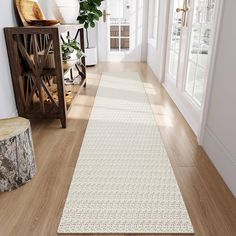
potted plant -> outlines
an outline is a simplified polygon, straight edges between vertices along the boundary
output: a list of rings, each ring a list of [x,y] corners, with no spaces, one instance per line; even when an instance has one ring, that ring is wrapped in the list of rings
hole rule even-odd
[[[67,36],[67,41],[63,39],[61,47],[62,51],[63,67],[63,69],[68,69],[71,67],[71,63],[73,64],[79,60],[80,64],[81,62],[82,64],[81,59],[84,55],[85,57],[84,53],[81,48],[79,43],[75,40],[77,39],[73,39],[69,36]],[[78,81],[78,77],[73,77],[73,73],[71,68],[70,70],[71,72],[70,76],[71,74],[70,78],[65,78],[66,85],[67,84],[74,84],[81,82],[79,78],[79,82]],[[81,73],[78,70],[79,74]]]
[[[82,56],[84,56],[84,54],[81,48],[79,43],[74,39],[70,38],[72,37],[67,36],[67,41],[63,40],[63,42],[61,46],[62,50],[62,55],[63,61],[67,61],[67,60],[71,59],[71,54],[75,54],[76,58],[72,58],[72,59],[77,60],[77,59],[81,59]]]
[[[69,36],[67,36],[67,41],[63,40],[63,42],[61,46],[62,50],[62,57],[64,65],[64,68],[66,68],[68,67],[70,63],[69,64],[68,60],[74,61],[75,60],[80,60],[83,55],[84,57],[84,54],[81,48],[79,43],[74,39],[73,39]]]
[[[97,48],[95,47],[90,47],[89,39],[88,30],[89,27],[94,28],[96,25],[96,21],[99,21],[99,18],[103,15],[99,8],[100,7],[103,0],[83,0],[81,1],[80,2],[80,14],[77,19],[79,23],[84,25],[85,30],[86,34],[86,38],[87,46],[85,50],[86,58],[86,65],[90,66],[98,64],[97,63]]]

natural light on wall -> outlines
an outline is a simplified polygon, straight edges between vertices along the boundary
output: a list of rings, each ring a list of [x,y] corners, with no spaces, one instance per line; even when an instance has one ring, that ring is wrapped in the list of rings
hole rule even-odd
[[[159,0],[150,0],[149,3],[149,17],[150,21],[149,26],[149,42],[155,46],[156,48],[157,44],[157,37],[158,27],[159,19],[158,21],[159,15]]]

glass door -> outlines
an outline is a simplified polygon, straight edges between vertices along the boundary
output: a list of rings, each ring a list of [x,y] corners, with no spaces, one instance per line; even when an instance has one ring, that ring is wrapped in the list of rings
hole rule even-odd
[[[168,37],[166,57],[166,68],[164,85],[172,98],[175,102],[197,135],[200,127],[200,121],[202,105],[203,103],[206,80],[208,73],[211,56],[210,54],[214,37],[217,0],[170,0],[170,8],[168,32]]]
[[[130,48],[130,0],[125,1],[109,0],[110,5],[110,18],[108,26],[109,32],[110,30],[110,36],[109,34],[110,40],[109,51],[117,53],[118,52],[129,52]]]
[[[172,13],[170,18],[170,22],[169,43],[169,47],[168,60],[167,65],[168,63],[167,71],[168,77],[172,79],[174,83],[175,82],[176,82],[178,74],[178,70],[180,54],[180,48],[182,37],[181,39],[182,33],[182,13],[175,10],[182,8],[184,3],[184,0],[178,0],[176,1],[171,1],[171,5]]]
[[[105,0],[103,6],[103,19],[99,25],[99,50],[102,61],[140,61],[141,59],[142,30],[143,26],[142,17],[143,19],[143,0]]]
[[[209,51],[211,46],[212,38],[212,34],[214,19],[214,14],[216,5],[215,0],[195,0],[191,30],[190,41],[190,46],[188,54],[187,76],[186,79],[185,90],[190,97],[198,106],[202,105],[204,90],[205,79],[207,74],[210,56],[209,55]]]

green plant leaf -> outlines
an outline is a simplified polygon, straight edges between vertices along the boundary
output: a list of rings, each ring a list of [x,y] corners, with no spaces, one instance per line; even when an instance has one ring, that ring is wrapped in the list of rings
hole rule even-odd
[[[103,14],[102,11],[98,10],[97,9],[97,13],[100,18]]]
[[[84,28],[87,29],[89,26],[88,22],[85,22],[84,24]]]
[[[82,10],[87,10],[89,7],[89,2],[88,1],[85,1],[81,2],[80,6]]]
[[[94,14],[90,13],[88,15],[88,19],[91,23],[94,19]]]
[[[77,19],[78,20],[80,24],[84,24],[86,20],[86,17],[82,16],[78,16]]]
[[[90,21],[90,25],[93,29],[95,27],[95,23],[92,21],[91,23]]]
[[[100,0],[94,0],[94,2],[98,5],[96,6],[101,6],[102,1]]]
[[[98,21],[99,21],[99,16],[98,15],[94,15],[94,19]]]
[[[72,53],[74,52],[74,48],[70,46],[69,48],[69,52]]]

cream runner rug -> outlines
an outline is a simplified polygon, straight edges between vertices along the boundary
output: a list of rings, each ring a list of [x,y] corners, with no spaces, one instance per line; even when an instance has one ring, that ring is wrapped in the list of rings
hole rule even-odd
[[[137,73],[103,73],[81,149],[59,227],[57,233],[193,233],[192,225],[179,189],[152,111],[142,83]]]

